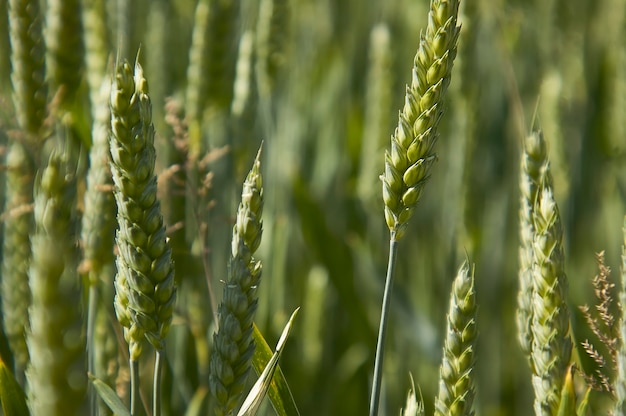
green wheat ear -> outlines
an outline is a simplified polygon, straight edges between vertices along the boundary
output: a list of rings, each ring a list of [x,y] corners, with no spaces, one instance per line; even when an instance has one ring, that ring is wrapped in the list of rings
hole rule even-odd
[[[452,287],[446,335],[440,372],[439,391],[435,404],[435,416],[470,416],[474,414],[472,408],[475,394],[474,371],[474,366],[476,358],[475,345],[477,336],[476,317],[477,306],[474,285],[474,273],[466,260],[459,270]]]
[[[520,232],[519,265],[519,285],[517,318],[518,337],[522,350],[530,361],[533,336],[531,330],[532,316],[532,306],[533,280],[532,267],[534,258],[533,245],[534,228],[532,214],[541,180],[547,165],[547,150],[541,132],[533,132],[525,138],[521,164],[520,183],[520,208],[519,212]]]
[[[414,60],[411,85],[407,87],[404,106],[399,115],[399,121],[391,140],[391,149],[385,153],[385,170],[381,177],[383,184],[383,194],[385,218],[393,239],[398,240],[402,237],[408,222],[412,215],[429,175],[430,168],[435,159],[434,146],[438,136],[437,129],[443,114],[444,97],[451,78],[451,73],[457,49],[457,44],[460,28],[457,24],[459,2],[454,0],[433,0],[430,5],[429,20],[426,31],[421,35],[420,44]]]
[[[259,151],[253,165],[244,182],[241,200],[238,210],[236,223],[233,229],[232,248],[227,280],[224,287],[223,299],[218,308],[218,331],[214,336],[213,349],[210,362],[209,388],[215,400],[214,408],[217,415],[226,415],[232,413],[242,394],[246,379],[251,367],[251,361],[255,347],[252,337],[254,315],[257,308],[257,291],[261,276],[261,262],[251,257],[260,245],[262,233],[263,190],[260,169],[260,161],[261,149]]]
[[[63,416],[78,414],[83,401],[87,381],[84,363],[84,340],[81,321],[79,278],[77,271],[78,254],[77,249],[77,219],[75,211],[76,193],[76,172],[59,153],[53,153],[49,159],[48,165],[41,174],[35,190],[35,216],[36,232],[32,239],[32,260],[30,272],[30,285],[32,296],[32,304],[30,309],[31,331],[28,337],[30,364],[27,373],[30,390],[29,399],[32,415]]]
[[[136,62],[134,72],[129,63],[125,61],[117,65],[111,93],[112,133],[110,144],[115,197],[118,209],[118,230],[116,236],[118,248],[115,305],[118,320],[126,329],[126,337],[129,344],[131,360],[136,361],[141,353],[141,346],[144,335],[156,350],[164,350],[164,340],[171,323],[175,298],[174,271],[170,248],[166,238],[165,229],[157,195],[157,180],[154,174],[155,158],[154,138],[155,134],[151,118],[151,107],[147,83],[140,65]]]
[[[47,90],[45,83],[45,47],[42,33],[41,14],[39,2],[28,0],[9,0],[9,16],[11,47],[11,63],[12,67],[11,76],[13,88],[13,100],[19,125],[21,129],[31,134],[37,134],[41,128],[46,115]]]
[[[534,408],[536,415],[550,416],[556,414],[560,404],[560,398],[565,374],[570,362],[572,347],[567,299],[567,278],[564,271],[564,261],[562,245],[563,231],[559,212],[553,193],[551,175],[547,166],[537,193],[532,216],[534,230],[533,247],[534,260],[532,270],[532,313],[531,329],[532,335],[531,354],[533,375],[532,380],[535,393],[535,401]]]
[[[2,312],[4,328],[16,363],[16,367],[22,370],[26,368],[29,358],[25,335],[29,328],[28,308],[30,304],[30,292],[28,280],[28,272],[31,256],[31,246],[30,237],[33,227],[33,217],[31,208],[33,193],[34,162],[25,145],[19,141],[15,141],[10,145],[6,160],[6,198],[4,220],[4,230],[2,272]]]

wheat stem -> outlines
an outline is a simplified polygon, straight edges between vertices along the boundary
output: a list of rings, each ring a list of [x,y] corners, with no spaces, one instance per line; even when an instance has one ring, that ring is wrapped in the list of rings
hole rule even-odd
[[[380,392],[382,384],[382,376],[385,344],[389,307],[391,299],[395,269],[397,250],[397,240],[392,237],[390,241],[388,264],[385,287],[383,297],[383,301],[376,352],[375,361],[374,376],[370,401],[370,416],[374,416],[378,414]]]
[[[626,415],[626,217],[625,215],[623,226],[623,241],[621,258],[622,262],[621,267],[621,286],[619,294],[619,302],[621,315],[619,325],[619,336],[620,342],[617,354],[617,374],[615,382],[616,402],[614,408],[615,416],[622,416]]]
[[[161,390],[162,368],[165,357],[164,358],[165,352],[162,350],[157,350],[156,353],[154,368],[153,398],[153,409],[152,416],[161,416]]]
[[[143,414],[141,406],[140,389],[139,365],[139,361],[131,358],[129,361],[130,371],[130,384],[131,388],[130,395],[130,412],[131,416],[138,416]]]

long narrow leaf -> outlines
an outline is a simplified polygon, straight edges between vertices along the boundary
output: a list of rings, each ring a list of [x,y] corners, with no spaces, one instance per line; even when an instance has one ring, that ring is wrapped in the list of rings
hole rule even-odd
[[[6,366],[4,362],[0,358],[0,401],[2,405],[2,411],[5,416],[28,416],[29,412],[27,407],[25,394],[13,376],[11,372]]]
[[[89,378],[93,384],[96,390],[101,398],[109,407],[113,411],[116,416],[130,416],[130,412],[110,386],[109,386],[101,380],[89,373]]]
[[[277,415],[280,416],[299,416],[300,414],[294,400],[285,378],[279,365],[277,365],[278,357],[276,359],[274,375],[270,377],[271,381],[267,387],[267,394]],[[253,338],[256,344],[256,348],[253,358],[253,366],[261,381],[264,371],[274,356],[268,344],[261,333],[254,324]],[[299,309],[296,309],[292,315],[282,334],[278,344],[276,353],[279,355],[283,344],[290,330],[292,321],[297,313]],[[241,409],[243,410],[246,404],[245,402]]]

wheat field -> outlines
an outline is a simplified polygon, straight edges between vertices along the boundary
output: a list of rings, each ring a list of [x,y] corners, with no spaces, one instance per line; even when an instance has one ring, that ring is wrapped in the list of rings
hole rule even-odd
[[[626,412],[626,0],[0,0],[1,415],[235,415],[246,398],[261,400],[266,393],[253,386],[279,343],[275,379],[266,399],[250,403],[241,412],[260,415],[616,415]]]

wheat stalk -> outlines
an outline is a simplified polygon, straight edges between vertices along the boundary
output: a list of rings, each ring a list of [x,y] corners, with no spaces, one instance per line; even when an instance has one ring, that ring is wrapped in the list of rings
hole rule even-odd
[[[439,391],[435,404],[435,416],[441,416],[470,416],[474,414],[472,409],[475,392],[474,380],[475,346],[477,336],[476,319],[476,299],[474,287],[474,272],[466,260],[461,267],[453,283],[442,363],[440,369]]]
[[[32,261],[29,280],[32,296],[32,304],[30,309],[31,329],[28,339],[30,365],[27,371],[32,415],[63,416],[77,414],[82,404],[86,382],[86,370],[83,363],[84,338],[82,334],[79,304],[80,300],[79,279],[76,269],[78,259],[77,244],[77,220],[75,212],[76,192],[75,168],[68,165],[67,160],[55,151],[50,157],[47,167],[42,172],[36,187],[34,212],[36,232],[32,240]]]
[[[621,286],[619,293],[619,302],[621,315],[619,317],[619,344],[616,358],[617,376],[614,384],[616,396],[616,402],[614,408],[614,412],[616,416],[622,416],[626,414],[626,217],[625,215],[623,226],[623,236],[624,240],[622,245]]]
[[[385,172],[381,175],[385,217],[390,233],[390,248],[377,345],[370,408],[370,416],[375,416],[378,412],[387,322],[395,265],[397,242],[402,238],[409,220],[421,195],[423,187],[427,180],[430,167],[435,159],[434,146],[438,136],[437,129],[443,113],[443,100],[450,81],[460,28],[457,24],[459,2],[455,0],[431,0],[430,5],[429,18],[426,30],[420,37],[420,43],[414,61],[411,86],[407,86],[404,106],[399,115],[399,121],[391,140],[391,149],[385,152]]]
[[[155,367],[154,415],[158,416],[160,409],[160,367],[165,346],[165,339],[170,327],[176,295],[173,264],[157,195],[157,182],[154,173],[155,160],[154,133],[151,116],[151,107],[147,83],[140,65],[136,63],[133,71],[129,63],[125,61],[118,64],[111,93],[111,125],[113,134],[110,143],[113,179],[115,186],[115,197],[118,209],[118,229],[116,239],[118,247],[115,306],[118,319],[125,328],[125,335],[129,345],[131,368],[131,413],[135,413],[138,390],[138,359],[141,353],[144,336],[158,352]]]
[[[218,308],[218,329],[213,338],[213,349],[210,361],[210,369],[209,388],[215,400],[214,407],[216,415],[228,415],[232,413],[242,394],[246,379],[251,367],[251,361],[255,346],[252,340],[253,320],[257,307],[257,291],[261,276],[261,262],[254,259],[253,254],[260,245],[262,233],[263,190],[260,169],[260,161],[261,149],[259,151],[253,165],[244,182],[241,199],[233,232],[231,254],[227,279],[224,286],[223,299]]]

